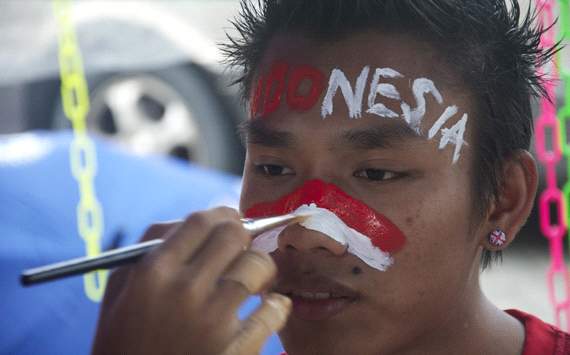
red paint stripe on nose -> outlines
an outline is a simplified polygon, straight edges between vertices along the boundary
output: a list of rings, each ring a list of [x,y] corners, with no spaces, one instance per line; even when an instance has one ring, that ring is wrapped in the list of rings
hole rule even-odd
[[[259,203],[248,209],[245,213],[245,217],[252,218],[270,216],[290,213],[302,205],[314,203],[319,207],[327,209],[336,214],[345,224],[370,238],[373,244],[383,251],[392,253],[401,249],[405,243],[405,237],[398,227],[386,217],[370,208],[363,202],[353,198],[334,184],[326,183],[321,180],[310,180],[298,189],[276,201]]]

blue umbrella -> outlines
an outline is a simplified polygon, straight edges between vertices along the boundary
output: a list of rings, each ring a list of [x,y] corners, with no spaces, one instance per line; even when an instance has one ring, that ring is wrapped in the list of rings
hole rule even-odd
[[[0,354],[89,354],[97,319],[99,304],[88,299],[84,291],[82,277],[75,277],[27,288],[20,287],[18,274],[25,269],[84,255],[86,246],[77,233],[75,212],[79,197],[77,185],[70,172],[68,148],[73,135],[67,132],[33,132],[0,138],[0,285],[1,294],[0,311],[3,322],[0,333]],[[166,158],[144,158],[133,155],[103,140],[95,139],[99,165],[94,187],[104,212],[104,231],[101,244],[104,250],[136,243],[148,225],[154,222],[182,218],[194,211],[221,205],[237,206],[240,182],[238,178]],[[282,349],[277,337],[273,336],[264,347],[263,354],[278,354]],[[253,296],[240,310],[241,318],[251,312],[259,303],[259,299]]]

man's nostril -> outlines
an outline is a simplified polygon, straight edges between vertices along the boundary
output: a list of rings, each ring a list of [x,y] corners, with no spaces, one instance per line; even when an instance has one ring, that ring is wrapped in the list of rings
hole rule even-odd
[[[278,237],[277,246],[283,251],[295,252],[312,253],[332,254],[340,256],[346,253],[347,245],[346,247],[327,235],[320,232],[304,228],[298,225],[285,228]]]

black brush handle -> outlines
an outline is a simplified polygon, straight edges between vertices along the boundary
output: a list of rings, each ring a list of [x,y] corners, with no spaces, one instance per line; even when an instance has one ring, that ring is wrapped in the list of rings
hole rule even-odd
[[[102,269],[108,269],[134,262],[153,249],[157,247],[163,242],[161,238],[152,240],[117,249],[111,250],[92,257],[81,257],[22,271],[20,279],[22,285],[27,286],[65,277],[89,272]],[[242,219],[241,221],[244,228],[253,236],[263,233],[277,227],[299,222],[310,216],[308,214],[304,215],[286,214],[288,215],[269,217],[258,219]]]
[[[84,273],[101,269],[108,269],[113,268],[136,261],[144,255],[161,244],[163,239],[157,239],[105,252],[93,257],[82,257],[73,259],[23,271],[20,278],[21,285],[27,286],[52,280]]]

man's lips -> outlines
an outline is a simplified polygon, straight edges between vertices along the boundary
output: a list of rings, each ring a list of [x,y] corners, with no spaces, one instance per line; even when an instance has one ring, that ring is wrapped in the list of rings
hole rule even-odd
[[[276,201],[260,203],[253,206],[245,212],[245,217],[252,218],[270,216],[291,213],[299,207],[313,203],[322,208],[328,209],[340,218],[345,224],[371,239],[373,245],[386,252],[392,253],[401,249],[405,243],[405,238],[402,232],[386,217],[370,208],[364,203],[351,197],[334,184],[326,183],[320,180],[310,180],[298,189]]]
[[[274,290],[287,296],[293,301],[293,315],[298,318],[309,321],[324,320],[329,318],[345,310],[359,299],[359,293],[349,288],[331,280],[311,280],[302,278],[296,282],[285,285],[282,284]]]
[[[352,299],[356,299],[360,294],[354,290],[333,281],[328,281],[324,282],[305,279],[301,279],[301,282],[298,281],[290,283],[284,283],[280,282],[278,286],[273,289],[277,292],[286,295],[292,295],[303,296],[303,293],[309,293],[313,294],[326,293],[333,297],[343,297]]]

